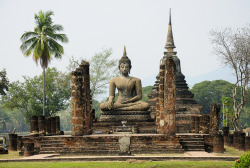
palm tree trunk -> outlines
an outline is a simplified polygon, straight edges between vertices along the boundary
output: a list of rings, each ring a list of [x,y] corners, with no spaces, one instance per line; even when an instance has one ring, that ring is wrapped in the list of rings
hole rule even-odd
[[[43,66],[43,116],[45,116],[45,66]]]

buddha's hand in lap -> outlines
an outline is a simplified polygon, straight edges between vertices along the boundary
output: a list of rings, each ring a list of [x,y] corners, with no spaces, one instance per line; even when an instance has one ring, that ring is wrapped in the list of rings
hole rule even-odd
[[[107,106],[109,110],[113,109],[114,105],[114,102],[112,101],[108,101],[107,104],[108,102]]]

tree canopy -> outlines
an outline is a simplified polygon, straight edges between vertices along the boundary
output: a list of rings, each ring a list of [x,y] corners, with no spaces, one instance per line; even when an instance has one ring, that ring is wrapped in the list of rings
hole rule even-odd
[[[4,68],[1,72],[0,70],[0,95],[6,95],[6,91],[8,91],[8,87],[9,81],[6,75],[6,71]]]
[[[212,81],[204,81],[196,84],[192,87],[191,91],[194,95],[194,99],[198,102],[197,103],[202,105],[203,107],[201,114],[209,114],[210,112],[211,104],[214,102],[218,103],[221,105],[222,105],[221,101],[222,97],[232,97],[232,94],[233,84],[229,82],[222,80],[216,80]]]

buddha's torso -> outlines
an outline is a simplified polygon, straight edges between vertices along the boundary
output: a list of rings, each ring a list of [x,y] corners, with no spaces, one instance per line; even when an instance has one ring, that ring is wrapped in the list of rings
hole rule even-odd
[[[136,85],[136,81],[137,83],[139,79],[138,78],[130,77],[118,77],[113,79],[116,87],[118,90],[118,96],[119,94],[117,101],[117,102],[121,102],[129,99],[135,96],[136,94],[136,89],[135,91]]]

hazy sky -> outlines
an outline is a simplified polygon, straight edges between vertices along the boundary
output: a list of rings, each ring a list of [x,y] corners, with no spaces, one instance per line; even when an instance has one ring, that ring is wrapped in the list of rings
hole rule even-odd
[[[39,10],[50,10],[54,11],[54,16],[52,16],[54,23],[63,25],[64,29],[63,33],[67,34],[69,38],[69,43],[63,45],[65,49],[65,54],[61,60],[54,60],[50,63],[49,67],[56,67],[60,70],[65,71],[71,56],[78,58],[82,57],[88,59],[103,48],[113,48],[112,58],[121,58],[123,51],[123,46],[126,45],[128,57],[132,60],[132,66],[131,75],[143,79],[148,78],[158,73],[159,69],[159,62],[163,55],[167,35],[169,12],[170,7],[172,10],[172,22],[174,39],[176,47],[177,55],[181,61],[182,71],[184,75],[191,77],[199,76],[215,70],[220,67],[220,63],[215,55],[212,54],[212,47],[210,42],[208,33],[212,29],[223,27],[230,27],[235,28],[245,26],[250,20],[250,0],[244,0],[154,0],[60,0],[0,0],[0,70],[6,67],[9,81],[22,80],[22,76],[34,76],[42,73],[42,67],[36,65],[31,57],[25,58],[19,48],[21,44],[20,37],[24,32],[33,30],[35,26],[34,14],[39,12]]]

